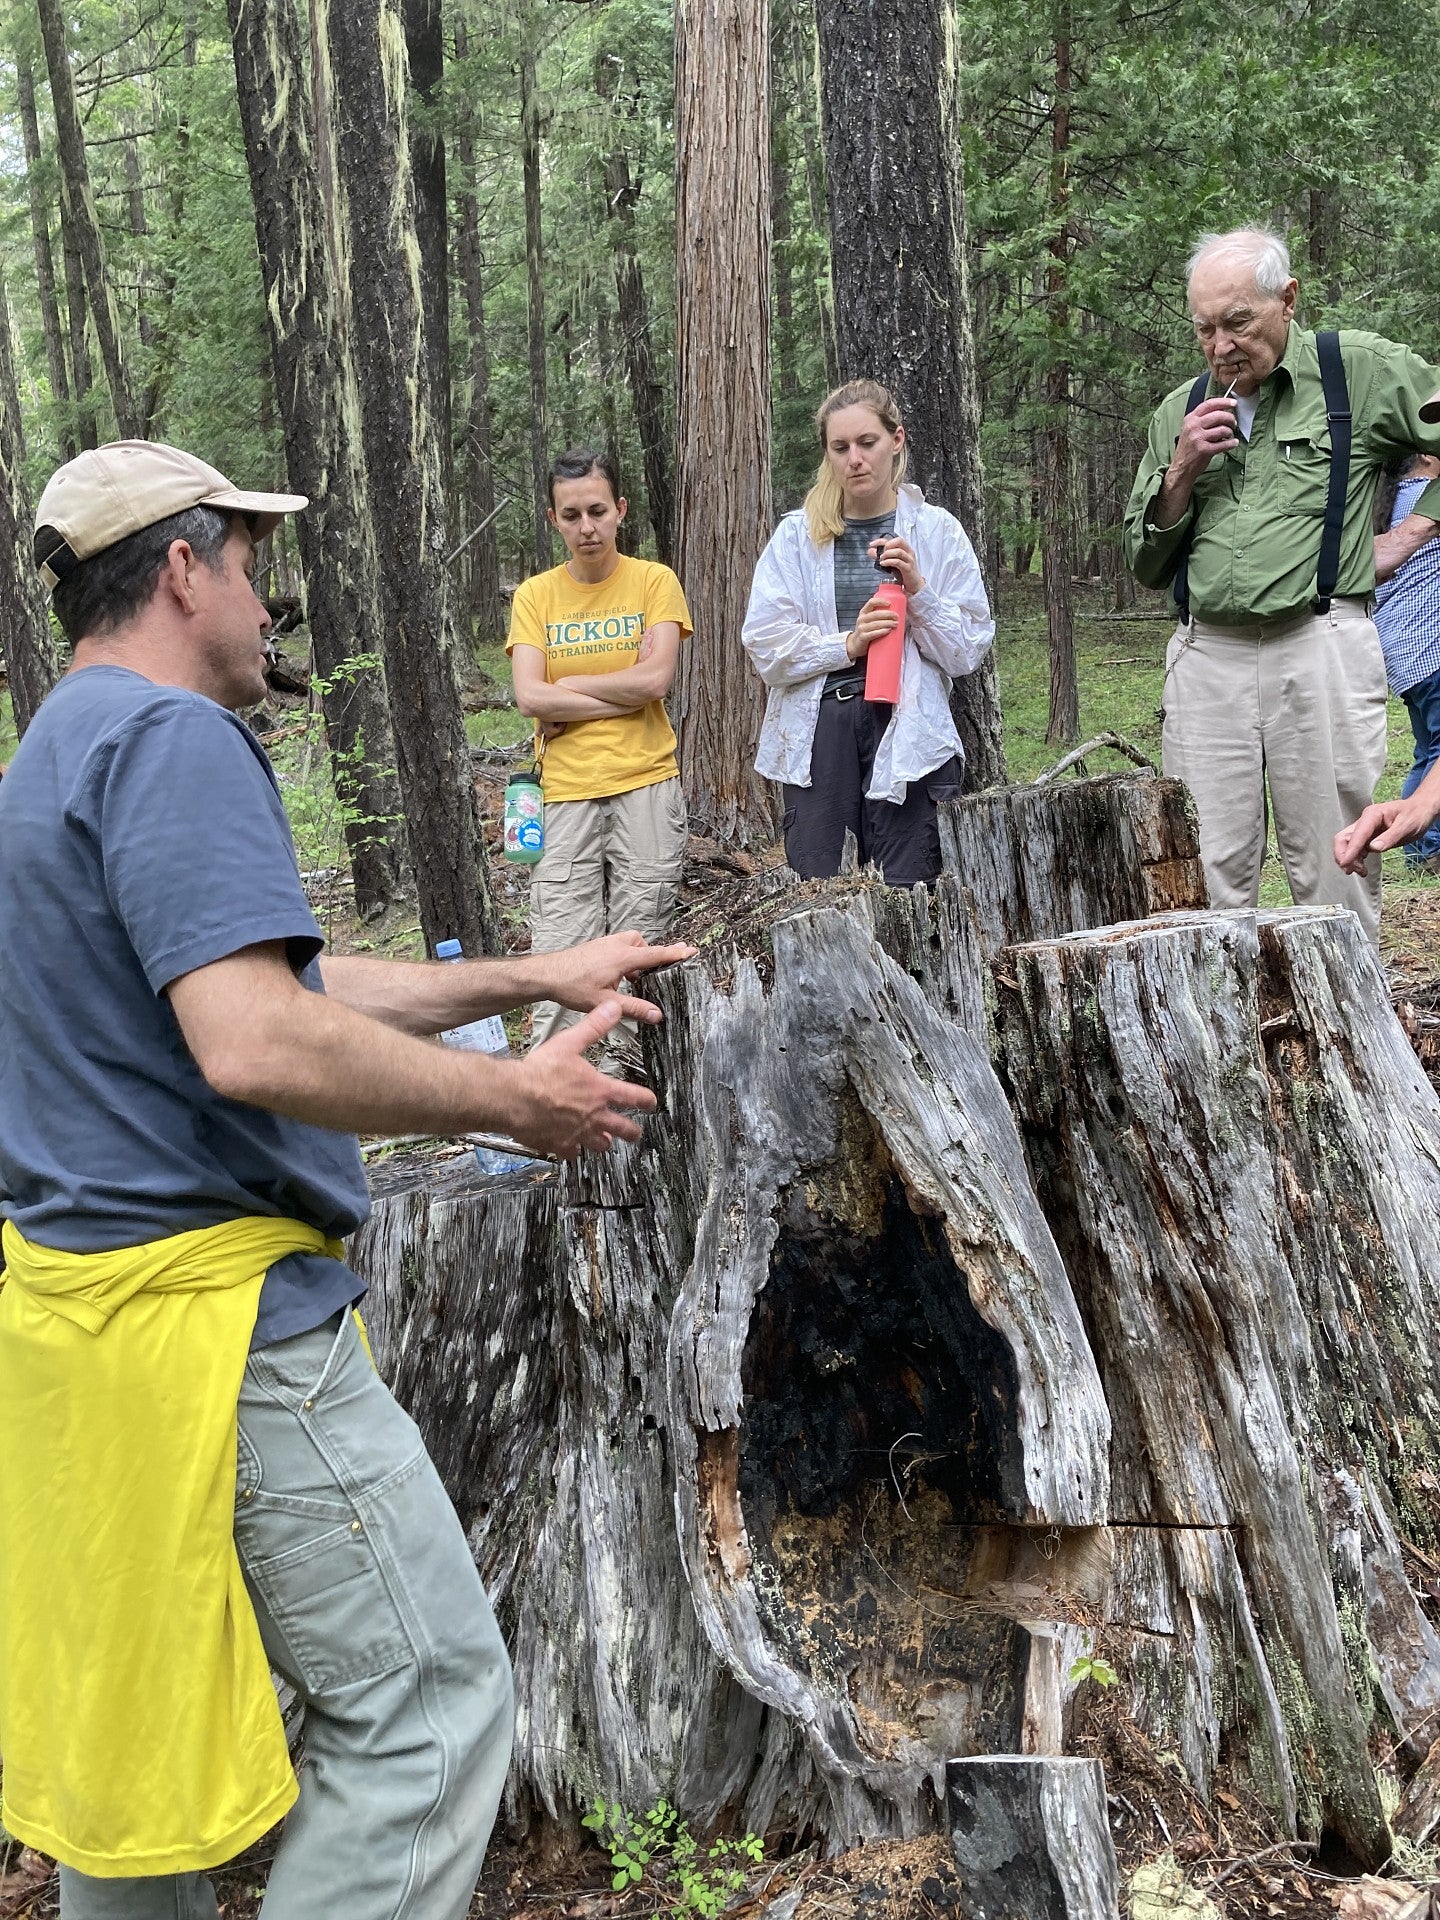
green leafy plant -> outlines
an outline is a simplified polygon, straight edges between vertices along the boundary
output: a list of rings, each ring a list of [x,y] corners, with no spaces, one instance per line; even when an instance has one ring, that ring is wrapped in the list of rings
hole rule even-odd
[[[620,1803],[597,1798],[582,1821],[608,1855],[612,1870],[612,1888],[618,1892],[639,1884],[653,1866],[657,1891],[676,1909],[714,1920],[745,1884],[749,1869],[763,1860],[763,1841],[752,1832],[737,1840],[717,1838],[707,1847],[698,1842],[675,1808],[663,1798],[639,1817],[629,1813]]]
[[[1093,1681],[1104,1689],[1117,1684],[1119,1676],[1114,1667],[1102,1657],[1096,1654],[1092,1647],[1074,1661],[1069,1671],[1069,1681],[1077,1686],[1087,1681]]]

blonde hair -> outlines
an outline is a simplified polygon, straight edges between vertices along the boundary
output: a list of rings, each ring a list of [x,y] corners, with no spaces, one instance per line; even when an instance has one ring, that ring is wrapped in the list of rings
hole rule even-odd
[[[889,390],[877,381],[867,378],[850,381],[828,394],[814,416],[822,452],[815,480],[803,503],[811,538],[818,547],[838,537],[844,530],[843,493],[830,462],[826,448],[828,420],[834,413],[852,406],[861,406],[874,413],[888,432],[894,433],[903,425],[898,404]],[[898,489],[904,478],[907,464],[907,449],[902,445],[893,457],[891,483]]]

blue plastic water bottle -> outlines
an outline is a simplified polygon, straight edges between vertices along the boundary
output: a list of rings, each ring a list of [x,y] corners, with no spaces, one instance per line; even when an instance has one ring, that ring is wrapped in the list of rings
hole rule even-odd
[[[494,1015],[441,1032],[442,1044],[462,1050],[479,1052],[498,1058],[512,1058],[503,1021],[500,1016]],[[481,1145],[473,1149],[477,1165],[483,1173],[494,1174],[522,1170],[537,1163],[532,1158],[515,1156]],[[460,940],[448,939],[436,943],[436,960],[455,963],[464,957]]]

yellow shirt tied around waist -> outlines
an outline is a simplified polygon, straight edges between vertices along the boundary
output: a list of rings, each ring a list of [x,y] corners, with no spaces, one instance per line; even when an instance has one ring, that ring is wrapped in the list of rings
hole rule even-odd
[[[0,1753],[3,1757],[3,1824],[20,1839],[93,1877],[146,1876],[201,1870],[230,1859],[280,1819],[298,1793],[269,1668],[233,1541],[238,1400],[265,1270],[291,1252],[342,1253],[339,1243],[292,1219],[245,1218],[109,1253],[72,1254],[35,1245],[5,1222],[0,1290]]]
[[[613,574],[595,585],[576,582],[564,564],[524,581],[515,591],[507,649],[528,645],[544,651],[550,684],[566,676],[610,673],[635,665],[643,631],[662,622],[677,622],[683,639],[693,630],[679,578],[664,565],[622,555]],[[574,724],[543,746],[543,780],[546,801],[596,799],[631,791],[677,776],[676,739],[662,700],[654,700],[635,712]],[[542,748],[537,728],[537,759]]]

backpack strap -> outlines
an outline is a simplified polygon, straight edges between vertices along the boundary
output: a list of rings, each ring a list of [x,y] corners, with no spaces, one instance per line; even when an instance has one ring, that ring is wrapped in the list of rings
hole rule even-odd
[[[1173,580],[1173,593],[1180,620],[1188,624],[1189,619],[1188,580],[1188,563],[1193,534],[1193,522],[1180,543],[1176,569]],[[1210,381],[1209,370],[1198,376],[1192,385],[1185,409],[1186,417],[1204,400]]]
[[[1315,336],[1331,443],[1329,481],[1316,578],[1316,596],[1312,604],[1316,613],[1328,613],[1338,580],[1342,530],[1351,458],[1353,425],[1347,381],[1337,331],[1323,331]]]

